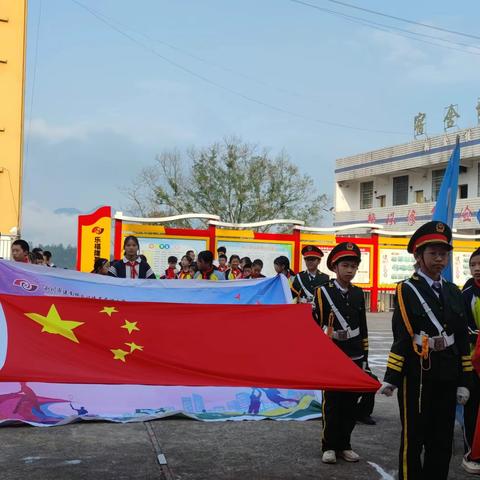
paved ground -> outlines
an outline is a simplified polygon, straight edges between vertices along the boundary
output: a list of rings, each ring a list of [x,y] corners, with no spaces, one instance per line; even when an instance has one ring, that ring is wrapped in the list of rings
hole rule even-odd
[[[25,427],[0,427],[0,480],[51,480],[102,479],[229,480],[353,479],[368,480],[396,478],[399,425],[396,400],[378,397],[374,416],[378,422],[377,426],[357,425],[353,437],[354,448],[363,458],[357,465],[340,462],[336,465],[321,464],[320,441],[321,421],[295,422],[279,422],[271,421],[204,423],[196,421],[175,419],[122,425],[107,423],[88,422],[58,427],[43,428]],[[371,360],[373,369],[379,376],[383,375],[387,354],[391,340],[389,315],[377,314],[369,317]],[[468,478],[459,466],[462,456],[461,432],[457,428],[450,478],[454,480]],[[167,465],[159,465],[158,456],[164,455]]]

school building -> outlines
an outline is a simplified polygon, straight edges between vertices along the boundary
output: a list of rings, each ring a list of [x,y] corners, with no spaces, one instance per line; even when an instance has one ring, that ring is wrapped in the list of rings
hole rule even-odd
[[[412,231],[431,218],[445,170],[456,141],[456,136],[460,135],[461,155],[461,163],[455,215],[454,229],[459,234],[475,235],[480,233],[480,126],[429,138],[418,139],[410,142],[336,160],[335,175],[335,212],[334,225],[338,227],[353,224],[369,223],[384,226],[385,230]]]

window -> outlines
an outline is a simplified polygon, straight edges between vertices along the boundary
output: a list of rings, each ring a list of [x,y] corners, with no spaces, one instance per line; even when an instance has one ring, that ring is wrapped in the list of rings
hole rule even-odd
[[[408,182],[409,178],[407,174],[406,176],[394,177],[393,180],[393,205],[395,206],[400,205],[404,205],[408,204]]]
[[[378,201],[378,206],[381,207],[385,207],[386,205],[386,195],[381,195],[377,197]]]
[[[373,204],[373,180],[372,181],[360,183],[360,209],[367,209],[372,208]]]
[[[424,191],[422,190],[418,190],[416,191],[415,192],[415,202],[418,203],[424,203],[425,200],[424,195]]]
[[[468,184],[458,185],[458,198],[463,199],[469,198],[468,197]]]
[[[432,201],[436,201],[438,196],[445,171],[445,169],[441,169],[437,170],[433,170],[432,173]]]

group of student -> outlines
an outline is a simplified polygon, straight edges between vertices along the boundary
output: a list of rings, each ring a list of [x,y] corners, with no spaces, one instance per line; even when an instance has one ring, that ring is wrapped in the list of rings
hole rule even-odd
[[[193,250],[188,250],[178,263],[177,256],[171,256],[167,258],[168,267],[159,279],[180,279],[184,280],[193,279],[220,280],[253,279],[264,278],[262,272],[264,264],[261,259],[252,260],[248,257],[241,258],[235,254],[231,255],[229,259],[226,255],[226,248],[222,246],[217,249],[217,260],[215,260],[212,252],[208,250],[200,251],[197,256]],[[99,258],[95,260],[92,273],[122,278],[141,279],[157,279],[156,275],[144,255],[140,254],[140,246],[137,237],[132,235],[125,238],[123,246],[124,254],[122,259],[110,262],[105,258]],[[288,257],[281,256],[274,260],[275,270],[279,273],[284,273],[289,277],[294,274],[290,269]]]
[[[19,262],[45,266],[50,267],[55,267],[55,266],[52,260],[52,253],[39,247],[35,247],[30,252],[30,247],[27,241],[21,239],[17,239],[12,243],[11,250],[12,260]]]
[[[393,343],[388,356],[386,373],[379,393],[391,397],[396,390],[402,427],[399,454],[399,480],[448,479],[457,404],[464,406],[464,424],[465,454],[461,465],[468,473],[480,475],[480,458],[472,458],[472,447],[480,402],[480,380],[473,367],[472,360],[480,327],[480,248],[470,256],[471,278],[461,292],[457,286],[442,277],[442,272],[448,264],[453,247],[451,228],[443,222],[431,221],[419,227],[409,240],[407,251],[414,256],[416,263],[412,277],[397,284],[394,310],[392,319]],[[314,319],[337,346],[361,369],[373,377],[368,362],[369,346],[364,291],[353,283],[361,261],[361,251],[354,242],[342,242],[334,247],[328,256],[326,264],[336,277],[331,279],[318,268],[324,253],[313,244],[302,248],[306,269],[295,276],[286,257],[279,257],[274,261],[275,271],[288,277],[294,300],[298,303],[311,303]],[[357,421],[359,407],[363,401],[367,419],[373,406],[373,396],[354,392],[326,391],[323,398],[322,462],[334,465],[338,456],[349,462],[357,462],[360,457],[351,447],[351,435]],[[177,271],[177,258],[171,257],[163,278],[189,278],[215,280],[262,277],[262,262],[232,255],[227,263],[225,247],[219,247],[217,263],[211,251],[201,251],[195,258],[194,251],[186,252]],[[141,254],[137,237],[129,236],[124,240],[124,258],[110,263],[105,259],[96,260],[94,272],[121,278],[157,278],[145,258]],[[17,239],[12,246],[12,256],[15,261],[30,262],[28,243]]]
[[[464,406],[464,453],[462,468],[470,474],[480,475],[480,458],[472,458],[472,447],[480,402],[480,380],[472,364],[480,326],[480,248],[472,253],[469,264],[472,276],[461,292],[458,287],[441,276],[449,261],[453,247],[451,229],[444,222],[432,221],[420,226],[410,239],[407,250],[415,259],[414,273],[410,278],[397,284],[394,310],[392,319],[393,343],[388,356],[386,373],[379,393],[390,397],[396,390],[402,427],[399,454],[399,480],[447,480],[449,470],[457,405]],[[368,332],[363,290],[352,283],[361,261],[361,251],[352,241],[337,244],[327,258],[327,267],[336,275],[334,279],[320,279],[314,265],[324,255],[313,245],[303,253],[312,257],[307,263],[307,270],[295,278],[291,289],[298,300],[313,303],[313,317],[332,340],[358,367],[371,374],[368,364]],[[359,393],[326,391],[323,398],[323,411],[322,462],[335,464],[338,456],[349,462],[357,462],[360,457],[351,447],[351,435],[355,425]]]

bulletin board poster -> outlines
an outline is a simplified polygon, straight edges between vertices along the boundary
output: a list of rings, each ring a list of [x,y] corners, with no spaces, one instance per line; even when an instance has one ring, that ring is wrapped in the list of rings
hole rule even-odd
[[[453,251],[452,261],[453,265],[452,267],[453,279],[453,283],[460,287],[464,285],[471,276],[469,266],[469,260],[472,252]]]
[[[361,253],[361,263],[353,281],[354,285],[359,285],[367,288],[372,286],[372,266],[371,264],[373,259],[372,254],[371,247],[363,246],[359,246]],[[330,276],[331,277],[336,275],[327,268],[327,258],[335,245],[318,245],[324,254],[324,255],[319,266],[320,271]],[[306,267],[304,261],[302,261],[304,270]]]
[[[168,266],[168,256],[176,256],[179,262],[188,250],[193,250],[196,256],[199,252],[207,249],[207,239],[177,238],[161,237],[151,238],[139,237],[140,251],[146,257],[149,264],[158,278],[163,275]]]
[[[225,241],[221,239],[217,239],[217,245],[226,247],[227,253],[227,257],[230,258],[230,255],[235,254],[240,256],[240,258],[249,257],[252,261],[258,258],[262,260],[264,265],[262,273],[268,277],[275,276],[276,274],[273,264],[275,258],[279,256],[286,256],[290,261],[292,267],[293,251],[293,243],[281,242],[245,241]]]
[[[414,268],[415,260],[413,255],[408,253],[405,249],[386,248],[380,247],[379,254],[379,288],[395,288],[397,283],[410,277],[414,272]]]

